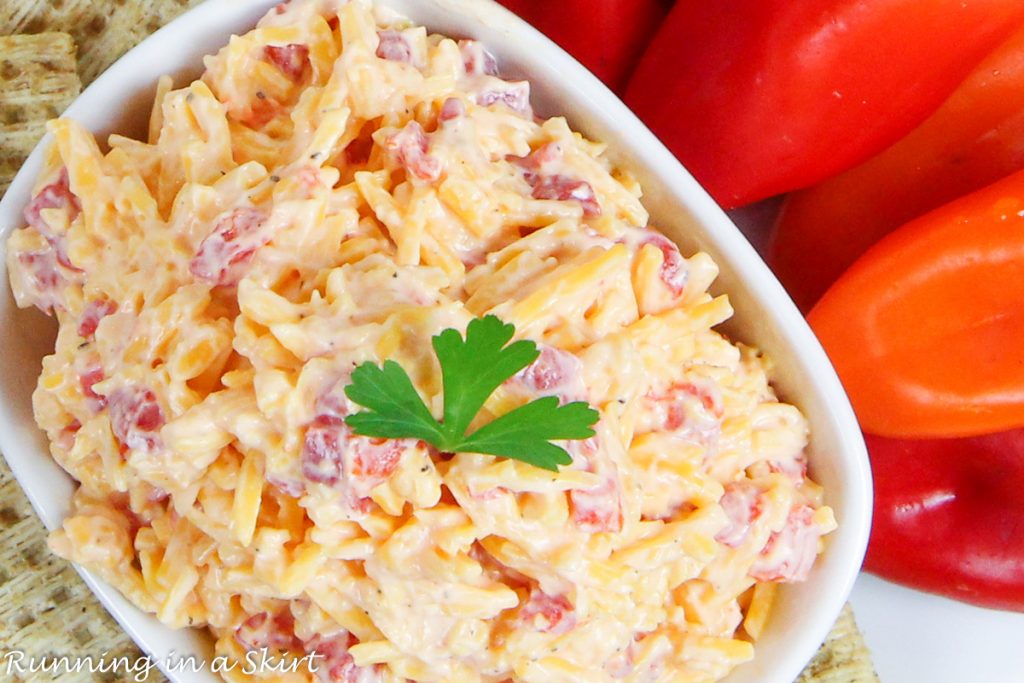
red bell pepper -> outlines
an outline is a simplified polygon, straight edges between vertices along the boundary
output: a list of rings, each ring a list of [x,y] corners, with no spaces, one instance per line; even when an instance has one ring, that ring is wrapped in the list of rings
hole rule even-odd
[[[678,0],[632,76],[624,98],[718,201],[728,209],[816,183],[877,153],[914,128],[942,103],[973,67],[1024,20],[1024,3],[1016,0],[830,0]]]
[[[962,439],[907,441],[866,436],[873,472],[875,491],[873,526],[865,566],[871,572],[905,585],[987,607],[1024,611],[1024,429]]]
[[[769,248],[769,262],[800,308],[808,311],[831,283],[871,245],[905,222],[958,197],[982,187],[1024,167],[1024,30],[1019,30],[977,66],[942,106],[914,131],[872,159],[833,178],[788,196],[776,223]]]
[[[1024,426],[1024,175],[1023,171],[938,209],[907,224],[868,250],[825,294],[807,317],[836,367],[865,431],[890,437],[909,438],[972,436]]]
[[[621,91],[629,75],[666,13],[666,6],[661,0],[498,0],[505,6],[520,16],[561,46],[614,90]]]

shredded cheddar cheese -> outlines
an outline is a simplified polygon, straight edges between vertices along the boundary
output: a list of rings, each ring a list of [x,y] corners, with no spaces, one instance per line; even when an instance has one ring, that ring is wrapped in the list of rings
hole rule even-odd
[[[318,671],[225,674],[227,680],[495,683],[716,681],[753,655],[753,643],[766,627],[777,583],[805,579],[834,520],[806,469],[807,424],[799,410],[776,399],[765,359],[712,329],[733,314],[726,297],[707,293],[718,269],[705,253],[687,257],[650,225],[636,183],[559,117],[539,121],[530,108],[528,83],[505,81],[483,45],[441,37],[360,1],[291,0],[206,60],[203,77],[181,88],[161,80],[146,142],[112,135],[106,150],[70,119],[49,124],[55,140],[21,228],[9,237],[7,257],[16,300],[54,314],[60,330],[34,395],[35,414],[57,461],[80,483],[70,515],[50,541],[56,552],[89,568],[169,626],[208,628],[218,653],[239,659],[256,650],[320,655]],[[443,454],[416,440],[358,437],[343,422],[356,409],[343,392],[357,363],[396,360],[439,418],[442,381],[429,339],[492,313],[542,349],[538,360],[498,388],[475,427],[542,395],[586,401],[601,412],[593,439],[565,443],[574,463],[554,474],[517,461],[469,453]]]

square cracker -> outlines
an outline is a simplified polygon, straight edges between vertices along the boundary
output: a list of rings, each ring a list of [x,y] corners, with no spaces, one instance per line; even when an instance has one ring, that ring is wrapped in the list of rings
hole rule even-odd
[[[847,603],[832,630],[819,650],[795,683],[879,683],[879,679],[874,669],[869,652],[863,637],[857,627],[850,605]]]
[[[79,47],[79,71],[83,84],[87,85],[124,53],[144,38],[188,8],[198,4],[202,0],[113,0],[107,1],[85,0],[18,0],[0,3],[0,34],[35,33],[42,31],[62,31],[70,33]]]
[[[57,32],[31,35],[0,36],[0,195],[4,191],[24,160],[44,133],[46,121],[59,115],[79,93],[81,86],[76,69],[75,46],[69,34]]]

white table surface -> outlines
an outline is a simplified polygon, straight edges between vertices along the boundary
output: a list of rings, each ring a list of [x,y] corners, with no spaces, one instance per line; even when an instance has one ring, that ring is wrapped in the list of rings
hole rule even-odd
[[[865,637],[882,683],[1024,683],[1024,614],[983,609],[905,588],[862,572],[851,597],[856,619]]]

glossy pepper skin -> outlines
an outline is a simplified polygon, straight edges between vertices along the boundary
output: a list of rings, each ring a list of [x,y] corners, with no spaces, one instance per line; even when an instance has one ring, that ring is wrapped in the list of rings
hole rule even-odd
[[[1024,429],[962,439],[940,439],[916,441],[895,440],[866,435],[875,485],[873,526],[865,566],[870,571],[898,583],[986,607],[1024,612]]]
[[[789,194],[774,226],[767,260],[802,311],[808,311],[828,287],[871,245],[904,223],[958,197],[974,191],[1024,167],[1024,27],[984,58],[939,109],[908,135],[866,162],[810,188]]]
[[[878,435],[903,438],[972,436],[1024,426],[1024,232],[1024,170],[910,222],[872,247],[829,289],[807,317],[836,368],[864,430]]]
[[[666,3],[660,0],[498,0],[504,5],[557,43],[596,75],[613,90],[621,92],[629,75],[666,14]]]
[[[940,105],[972,68],[1024,20],[1024,3],[1011,0],[678,0],[630,80],[625,99],[722,206],[731,208],[813,184],[867,159],[905,135]]]

